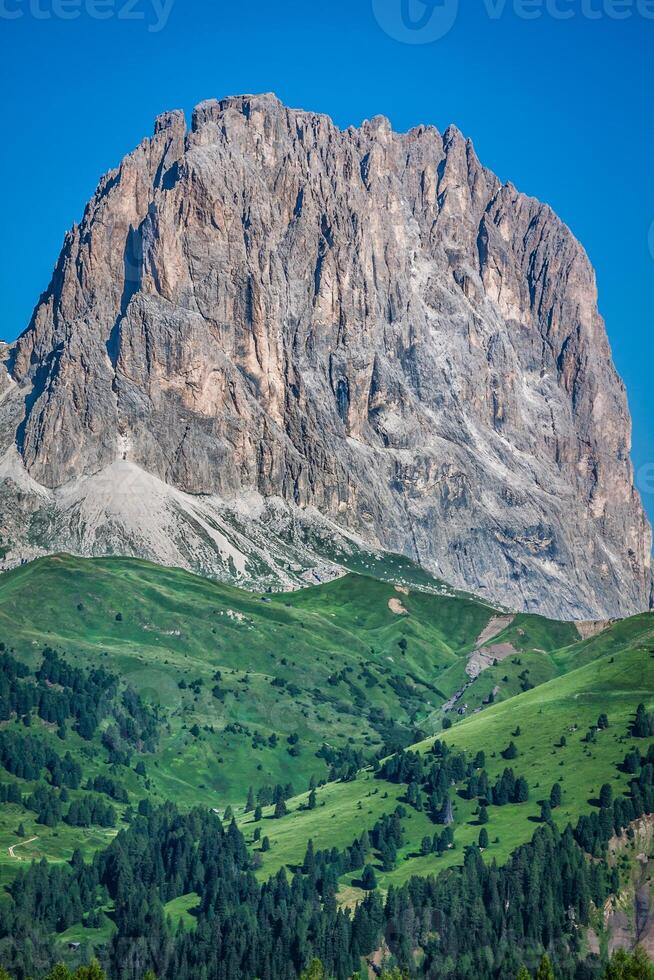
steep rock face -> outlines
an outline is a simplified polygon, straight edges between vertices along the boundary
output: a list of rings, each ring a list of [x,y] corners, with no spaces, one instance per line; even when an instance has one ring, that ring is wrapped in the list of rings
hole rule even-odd
[[[452,126],[443,135],[428,126],[397,135],[382,116],[342,132],[325,116],[287,109],[271,94],[204,102],[196,108],[188,134],[181,112],[158,117],[154,134],[103,178],[79,225],[68,234],[51,282],[28,328],[10,352],[0,397],[0,433],[8,448],[15,442],[31,488],[26,510],[38,513],[35,485],[56,496],[123,459],[183,493],[236,500],[246,491],[285,499],[292,508],[313,508],[373,545],[406,553],[453,583],[513,607],[584,620],[626,614],[648,606],[651,535],[632,481],[629,414],[597,307],[593,272],[584,251],[550,209],[500,181],[480,164],[470,143]]]

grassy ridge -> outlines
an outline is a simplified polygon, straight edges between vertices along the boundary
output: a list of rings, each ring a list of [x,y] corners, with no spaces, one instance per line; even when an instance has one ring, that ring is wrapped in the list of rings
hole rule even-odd
[[[311,775],[325,779],[329,766],[315,755],[323,742],[375,752],[381,745],[387,727],[400,724],[410,730],[422,724],[450,691],[440,691],[439,677],[465,657],[494,611],[468,597],[398,593],[392,584],[353,574],[322,586],[284,595],[257,595],[188,574],[134,560],[91,560],[54,555],[0,576],[0,639],[20,659],[36,668],[45,644],[58,648],[69,660],[84,666],[103,665],[164,710],[164,733],[155,757],[146,757],[147,780],[122,766],[114,773],[135,801],[144,796],[222,808],[244,801],[249,786],[290,782],[299,790],[307,786]],[[77,845],[88,854],[106,841],[107,833],[59,825],[55,830],[36,824],[33,812],[7,805],[0,816],[0,878],[14,873],[19,861],[8,856],[8,848],[21,839],[38,838],[16,851],[23,859],[45,856],[54,860],[66,859]],[[106,771],[106,754],[97,739],[89,745],[69,729],[64,746],[51,727],[39,724],[31,728],[60,752],[69,749],[81,762],[85,778]],[[393,597],[403,602],[407,613],[394,613],[388,605]],[[290,754],[289,734],[299,734],[298,754]],[[16,779],[25,795],[34,784]],[[262,737],[258,749],[251,746],[255,731]],[[211,692],[218,682],[220,699]],[[15,833],[22,822],[25,835]],[[267,744],[274,733],[277,745]],[[3,781],[14,779],[2,771]]]
[[[489,808],[490,820],[486,826],[491,842],[486,857],[503,862],[514,848],[531,837],[539,822],[540,799],[548,797],[553,782],[561,781],[563,804],[553,815],[561,827],[594,807],[601,783],[610,782],[616,795],[624,791],[630,777],[616,768],[635,741],[627,732],[638,702],[654,707],[654,661],[648,645],[637,644],[606,656],[458,723],[441,737],[453,746],[473,753],[482,748],[486,753],[486,768],[492,782],[508,764],[529,781],[531,798],[525,804]],[[301,863],[309,836],[320,847],[344,847],[365,829],[370,829],[381,814],[392,812],[407,788],[380,780],[367,770],[350,783],[332,783],[318,790],[318,807],[311,811],[304,809],[306,795],[290,802],[288,816],[275,820],[265,811],[261,831],[271,839],[271,851],[262,854],[261,876],[274,873],[280,866]],[[406,839],[395,870],[384,873],[377,869],[381,886],[403,883],[412,875],[433,872],[461,861],[463,846],[476,841],[480,829],[475,813],[477,805],[457,793],[455,815],[456,849],[441,856],[418,856],[422,836],[438,831],[427,815],[408,808],[403,824]],[[583,739],[602,711],[608,713],[610,728],[597,733],[595,742],[586,743]],[[519,750],[518,758],[507,763],[500,754],[513,739]],[[255,825],[250,814],[242,818],[242,828],[250,835]],[[420,751],[431,749],[432,738],[415,747]],[[343,883],[350,898],[353,893],[348,880]],[[633,626],[639,632],[641,623]]]
[[[34,668],[44,645],[54,646],[79,665],[104,665],[164,710],[164,725],[158,752],[146,758],[147,778],[119,765],[113,775],[125,786],[133,803],[143,797],[211,807],[242,806],[249,786],[291,782],[299,792],[313,776],[324,781],[329,767],[315,754],[323,743],[375,753],[394,726],[434,733],[441,729],[443,702],[469,680],[464,668],[478,637],[496,611],[465,594],[451,592],[403,559],[360,557],[357,570],[380,575],[350,574],[327,584],[291,593],[260,595],[203,579],[182,571],[127,559],[81,559],[60,555],[36,561],[0,577],[0,640]],[[447,738],[477,740],[488,753],[500,751],[511,727],[523,725],[516,771],[537,757],[546,765],[538,780],[552,780],[555,760],[549,743],[572,714],[564,683],[579,683],[572,696],[583,725],[595,720],[603,699],[616,697],[611,730],[598,738],[618,751],[615,735],[624,730],[627,715],[652,687],[648,657],[642,650],[652,629],[650,616],[635,617],[583,642],[573,625],[521,614],[493,642],[510,643],[516,652],[484,672],[464,693],[469,718],[453,727]],[[289,818],[263,821],[274,846],[264,858],[262,874],[302,859],[307,839],[340,846],[394,807],[404,788],[381,784],[364,771],[354,782],[321,787],[316,811],[298,810],[302,797],[293,802]],[[7,848],[34,835],[38,840],[17,849],[17,856],[66,860],[77,845],[88,855],[107,841],[106,830],[38,826],[31,812],[10,804],[0,813],[0,880],[14,874],[19,862]],[[406,847],[390,881],[458,859],[460,850],[438,859],[412,857],[423,835],[434,830],[425,814],[409,813]],[[70,730],[63,745],[49,726],[33,725],[30,730],[81,760],[85,778],[107,771],[106,755],[98,740],[88,744]],[[528,818],[539,809],[533,801],[518,816],[500,813],[488,831],[501,839],[490,852],[501,858],[533,826]],[[583,685],[605,661],[612,669],[621,661],[630,679],[619,687],[613,674],[587,706]],[[462,799],[457,812],[462,844],[477,836]],[[535,716],[542,693],[554,690],[555,712]],[[587,765],[580,747],[570,754],[570,765]],[[584,801],[565,793],[564,804],[575,809]],[[475,715],[492,693],[498,704]],[[599,756],[596,770],[615,761]],[[287,741],[291,732],[298,736],[296,751]],[[540,733],[527,742],[526,725]],[[33,785],[17,779],[26,794]],[[528,685],[545,685],[522,694]],[[24,837],[16,835],[22,821]]]

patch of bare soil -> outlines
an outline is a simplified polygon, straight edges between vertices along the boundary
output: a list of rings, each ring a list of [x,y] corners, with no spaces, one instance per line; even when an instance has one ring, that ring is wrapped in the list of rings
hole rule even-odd
[[[581,639],[587,639],[597,635],[604,631],[612,625],[613,620],[604,620],[600,621],[587,621],[577,622],[574,624]]]
[[[509,643],[499,643],[475,650],[470,656],[465,669],[467,674],[472,678],[476,678],[481,673],[496,662],[500,662],[510,656],[516,655],[518,651]]]
[[[388,601],[388,606],[391,611],[397,615],[408,615],[408,612],[399,599],[395,597],[391,597]]]
[[[515,618],[513,615],[493,616],[486,626],[479,635],[476,641],[476,647],[479,648],[483,646],[490,640],[509,627]]]

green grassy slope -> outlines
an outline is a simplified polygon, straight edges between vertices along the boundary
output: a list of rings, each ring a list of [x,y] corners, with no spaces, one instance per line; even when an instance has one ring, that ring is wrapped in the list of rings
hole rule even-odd
[[[466,656],[494,611],[468,597],[397,593],[392,584],[353,574],[322,586],[286,594],[257,595],[182,572],[132,560],[85,560],[61,555],[37,561],[0,577],[0,641],[34,669],[46,644],[58,648],[69,660],[84,666],[101,665],[118,674],[146,699],[163,706],[165,723],[158,753],[146,758],[148,781],[121,766],[114,773],[135,801],[144,796],[222,808],[244,800],[249,786],[291,782],[299,792],[313,775],[324,780],[329,766],[315,754],[325,740],[332,746],[351,746],[374,754],[395,725],[409,732],[422,725],[450,691],[440,692],[439,677]],[[76,845],[88,853],[106,841],[106,832],[58,826],[55,830],[36,824],[34,812],[6,805],[0,817],[0,878],[13,874],[19,859],[8,857],[8,847],[22,839],[38,838],[16,850],[23,860],[33,857],[67,858]],[[31,728],[60,752],[69,749],[82,763],[85,779],[106,770],[106,753],[96,738],[90,745],[69,729],[64,746],[51,728],[38,723]],[[403,602],[406,613],[394,613],[388,605],[394,597]],[[297,754],[292,754],[287,739],[292,732],[299,735]],[[221,701],[211,693],[220,671]],[[34,785],[18,779],[22,793],[28,793]],[[257,732],[264,743],[254,750],[251,742]],[[180,686],[201,679],[200,689]],[[266,741],[276,734],[276,747]],[[15,833],[22,822],[25,835]],[[3,781],[14,779],[2,771]]]
[[[446,593],[440,583],[393,555],[373,561],[381,580],[359,573],[293,593],[263,595],[243,591],[177,570],[128,559],[81,559],[61,555],[39,560],[0,577],[0,641],[35,668],[47,643],[79,665],[104,665],[163,710],[163,729],[157,753],[145,757],[147,778],[119,765],[111,774],[125,786],[133,803],[144,797],[217,807],[243,804],[249,786],[291,782],[299,793],[313,776],[324,781],[329,766],[315,754],[325,741],[332,747],[361,749],[372,756],[398,725],[405,731],[438,732],[442,726],[442,704],[467,682],[466,661],[495,611],[468,595]],[[493,693],[511,717],[515,705],[539,700],[537,690],[515,698],[529,684],[554,683],[577,665],[637,646],[650,633],[650,616],[636,617],[590,640],[580,642],[575,626],[519,615],[493,642],[510,643],[516,652],[480,675],[456,705],[471,714]],[[310,836],[324,835],[326,842],[350,843],[353,826],[376,819],[402,787],[381,787],[364,772],[354,783],[330,785],[320,790],[322,808],[280,821],[265,820],[275,841],[263,869],[296,858]],[[110,831],[37,825],[34,812],[9,804],[0,811],[0,881],[15,873],[19,858],[67,859],[77,845],[88,854],[103,844]],[[81,761],[85,778],[107,771],[107,755],[97,738],[89,744],[69,729],[64,745],[49,726],[36,722],[30,728],[60,752],[68,749]],[[447,737],[454,739],[500,712],[501,704],[454,727]],[[420,840],[428,818],[413,813],[411,839]],[[8,855],[8,847],[34,836],[38,839]],[[360,556],[361,570],[367,572],[373,559]],[[218,671],[221,698],[212,695]],[[290,733],[298,735],[296,749],[287,742]],[[33,785],[18,779],[23,794]],[[0,781],[15,779],[0,770]],[[416,862],[404,863],[408,875]]]
[[[616,795],[625,789],[629,777],[616,768],[635,741],[628,734],[629,722],[639,701],[654,707],[654,659],[649,647],[654,638],[654,620],[649,615],[620,628],[622,651],[607,655],[459,723],[440,737],[453,746],[471,753],[484,749],[491,783],[509,764],[530,783],[530,800],[524,804],[489,808],[490,820],[486,826],[491,842],[485,856],[502,862],[516,846],[530,838],[538,825],[540,800],[548,795],[553,782],[560,781],[563,795],[562,806],[553,812],[556,822],[563,826],[591,810],[602,782],[611,782]],[[392,812],[407,788],[380,780],[368,769],[351,782],[329,784],[319,789],[317,809],[306,810],[306,795],[289,802],[289,815],[276,820],[265,810],[260,832],[271,839],[271,851],[262,854],[261,876],[269,875],[283,865],[294,865],[302,860],[309,836],[317,847],[344,847],[383,814]],[[434,872],[462,860],[463,847],[477,840],[480,828],[476,817],[477,803],[466,800],[457,792],[455,815],[456,848],[442,856],[418,856],[422,837],[439,829],[425,813],[418,813],[409,806],[403,822],[405,841],[394,871],[377,873],[381,886],[402,883],[412,875]],[[595,742],[586,743],[583,738],[602,712],[608,713],[610,728],[597,732]],[[500,754],[513,739],[520,755],[509,763]],[[251,837],[255,825],[251,813],[240,818],[243,830]],[[346,879],[343,890],[346,897],[356,897],[357,892]],[[433,738],[417,746],[418,751],[429,751]],[[603,646],[613,646],[606,637]],[[642,645],[648,634],[651,643]],[[646,622],[647,635],[641,631]]]

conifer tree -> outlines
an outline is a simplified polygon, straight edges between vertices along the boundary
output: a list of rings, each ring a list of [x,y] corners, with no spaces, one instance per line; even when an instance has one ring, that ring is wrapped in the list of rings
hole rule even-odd
[[[309,838],[307,848],[302,868],[304,874],[311,874],[314,872],[316,864],[313,840]]]
[[[328,976],[322,963],[319,959],[314,958],[309,965],[307,969],[302,972],[300,976],[300,980],[329,980]]]
[[[547,954],[544,954],[542,958],[536,974],[535,980],[556,980],[553,968]]]
[[[522,803],[527,801],[529,797],[529,790],[527,780],[523,777],[518,777],[515,784],[513,799],[515,803]]]
[[[106,975],[95,958],[88,966],[84,966],[78,967],[73,976],[73,980],[106,980]]]
[[[638,946],[633,953],[628,953],[623,948],[615,952],[604,975],[604,980],[654,980],[654,968],[643,948]]]
[[[367,864],[364,868],[361,881],[362,888],[369,891],[374,890],[377,886],[376,875],[374,869],[371,865]]]

